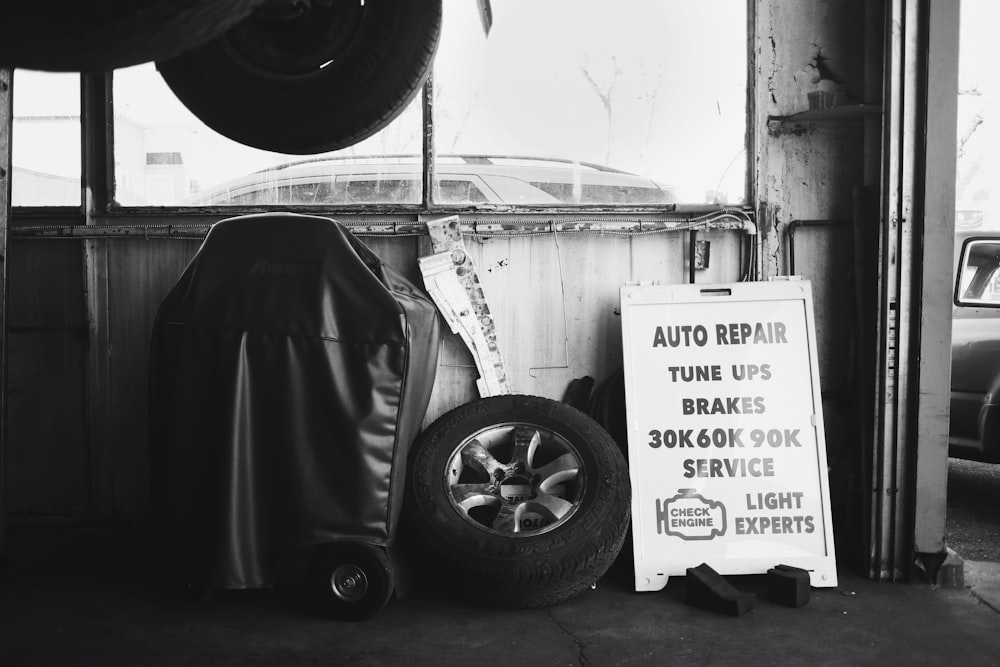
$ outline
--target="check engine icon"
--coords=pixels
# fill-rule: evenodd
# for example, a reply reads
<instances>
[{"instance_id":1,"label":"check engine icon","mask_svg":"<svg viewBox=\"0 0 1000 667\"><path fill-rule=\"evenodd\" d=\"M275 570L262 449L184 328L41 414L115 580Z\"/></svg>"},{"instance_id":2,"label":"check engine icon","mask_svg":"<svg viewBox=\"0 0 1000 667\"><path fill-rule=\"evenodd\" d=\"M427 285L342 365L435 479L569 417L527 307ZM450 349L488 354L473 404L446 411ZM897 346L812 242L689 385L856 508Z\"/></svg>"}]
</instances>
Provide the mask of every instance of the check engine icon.
<instances>
[{"instance_id":1,"label":"check engine icon","mask_svg":"<svg viewBox=\"0 0 1000 667\"><path fill-rule=\"evenodd\" d=\"M726 531L726 515L725 506L720 502L704 498L693 489L679 489L677 495L665 500L656 499L656 517L657 533L678 537L685 540L708 540L724 535Z\"/></svg>"}]
</instances>

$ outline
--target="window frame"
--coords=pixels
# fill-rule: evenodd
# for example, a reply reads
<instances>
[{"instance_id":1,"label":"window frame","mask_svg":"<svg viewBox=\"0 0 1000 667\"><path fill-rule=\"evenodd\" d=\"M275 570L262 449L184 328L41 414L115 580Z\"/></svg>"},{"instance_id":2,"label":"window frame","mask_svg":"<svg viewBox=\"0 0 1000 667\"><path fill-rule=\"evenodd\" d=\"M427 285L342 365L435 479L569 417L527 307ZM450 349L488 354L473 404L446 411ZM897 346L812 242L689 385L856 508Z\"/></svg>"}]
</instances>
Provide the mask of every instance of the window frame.
<instances>
[{"instance_id":1,"label":"window frame","mask_svg":"<svg viewBox=\"0 0 1000 667\"><path fill-rule=\"evenodd\" d=\"M967 292L977 280L979 273L988 265L970 265L973 248L984 245L990 245L996 247L996 263L989 269L989 275L982 281L983 285L982 290L985 294L990 283L996 285L1000 279L1000 236L974 236L964 240L960 253L953 294L953 302L955 306L971 308L1000 308L1000 296L995 300L965 296L962 292ZM963 279L969 268L974 270L972 278L967 282Z\"/></svg>"},{"instance_id":2,"label":"window frame","mask_svg":"<svg viewBox=\"0 0 1000 667\"><path fill-rule=\"evenodd\" d=\"M110 221L130 217L147 218L152 216L171 219L181 225L203 224L204 219L278 210L317 215L333 215L347 219L356 217L397 218L416 220L444 215L459 215L466 218L505 216L517 218L529 225L540 216L550 216L554 219L585 216L594 220L625 216L640 218L680 220L716 211L739 210L752 216L755 189L752 169L755 140L753 78L748 76L746 85L743 204L727 205L682 203L657 203L626 205L604 204L456 204L435 201L435 162L433 108L433 73L428 77L419 97L422 110L423 137L422 148L422 183L419 203L373 204L321 204L211 205L201 206L179 205L124 205L115 201L113 72L81 75L81 187L84 195L80 206L13 206L20 219L52 218L77 220L85 224L94 224L95 219ZM753 2L749 2L745 50L747 55L748 71L753 72L752 25ZM623 228L634 228L634 222L630 221Z\"/></svg>"}]
</instances>

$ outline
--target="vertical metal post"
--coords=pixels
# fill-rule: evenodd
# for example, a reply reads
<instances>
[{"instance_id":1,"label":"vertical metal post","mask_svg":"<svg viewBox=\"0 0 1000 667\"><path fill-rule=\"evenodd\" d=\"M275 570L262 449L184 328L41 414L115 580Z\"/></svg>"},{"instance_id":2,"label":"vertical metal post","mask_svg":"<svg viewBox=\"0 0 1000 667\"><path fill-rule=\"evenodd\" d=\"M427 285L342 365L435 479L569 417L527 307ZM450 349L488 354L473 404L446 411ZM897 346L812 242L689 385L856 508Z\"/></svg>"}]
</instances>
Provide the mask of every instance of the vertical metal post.
<instances>
[{"instance_id":1,"label":"vertical metal post","mask_svg":"<svg viewBox=\"0 0 1000 667\"><path fill-rule=\"evenodd\" d=\"M110 519L114 512L114 445L111 441L109 423L111 348L109 327L108 240L87 238L84 242L84 271L88 340L85 404L89 448L90 520L95 521ZM112 195L113 144L109 131L112 112L110 105L111 74L84 74L81 79L82 137L82 181L85 222L88 226L96 224L98 215L105 213Z\"/></svg>"},{"instance_id":2,"label":"vertical metal post","mask_svg":"<svg viewBox=\"0 0 1000 667\"><path fill-rule=\"evenodd\" d=\"M869 565L869 577L876 580L894 580L902 576L902 567L897 541L901 534L898 512L904 505L905 483L901 488L898 482L901 464L905 464L899 444L906 441L906 407L905 397L908 383L907 345L909 294L904 285L909 279L912 184L909 180L913 172L906 167L911 155L907 142L912 139L914 130L908 93L913 91L908 57L913 53L917 0L893 0L886 24L889 33L886 41L882 186L878 281L879 286L876 354L877 364L874 450L873 455L872 547Z\"/></svg>"},{"instance_id":3,"label":"vertical metal post","mask_svg":"<svg viewBox=\"0 0 1000 667\"><path fill-rule=\"evenodd\" d=\"M434 101L433 88L433 76L429 74L423 88L422 103L423 139L422 162L423 172L422 205L426 208L433 205L433 191L435 176L433 121L433 105Z\"/></svg>"},{"instance_id":4,"label":"vertical metal post","mask_svg":"<svg viewBox=\"0 0 1000 667\"><path fill-rule=\"evenodd\" d=\"M696 259L697 237L697 232L694 228L688 231L688 242L689 276L688 276L690 285L696 283Z\"/></svg>"},{"instance_id":5,"label":"vertical metal post","mask_svg":"<svg viewBox=\"0 0 1000 667\"><path fill-rule=\"evenodd\" d=\"M0 69L0 561L4 557L6 541L7 469L6 463L7 441L7 360L8 337L7 332L8 254L8 246L12 190L12 139L13 117L12 97L13 89L13 69Z\"/></svg>"},{"instance_id":6,"label":"vertical metal post","mask_svg":"<svg viewBox=\"0 0 1000 667\"><path fill-rule=\"evenodd\" d=\"M930 114L928 63L932 0L893 0L886 22L888 32L886 41L881 212L881 234L879 246L876 387L872 492L872 514L869 577L878 580L908 579L914 560L916 535L921 534L921 543L933 548L943 536L943 507L927 511L933 496L943 501L940 486L946 460L935 449L947 451L947 386L942 386L941 358L949 357L950 335L941 330L950 313L940 292L949 282L952 242L943 242L938 220L928 220L927 197L939 184L928 189L931 122L940 123L948 114ZM954 123L949 130L937 125L936 149L954 155ZM928 532L918 531L915 519L918 505L931 522L919 524ZM932 211L941 214L940 193ZM954 182L953 162L948 180ZM924 489L923 482L937 488Z\"/></svg>"}]
</instances>

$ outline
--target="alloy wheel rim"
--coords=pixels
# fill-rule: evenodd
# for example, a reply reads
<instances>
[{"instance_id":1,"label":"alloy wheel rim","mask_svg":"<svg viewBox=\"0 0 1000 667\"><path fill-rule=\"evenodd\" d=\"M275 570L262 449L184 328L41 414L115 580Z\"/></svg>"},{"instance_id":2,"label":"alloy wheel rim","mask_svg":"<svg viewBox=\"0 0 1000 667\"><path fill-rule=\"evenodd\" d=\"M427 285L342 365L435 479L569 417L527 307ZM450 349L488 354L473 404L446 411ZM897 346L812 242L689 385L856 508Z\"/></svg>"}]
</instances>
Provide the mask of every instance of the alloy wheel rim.
<instances>
[{"instance_id":1,"label":"alloy wheel rim","mask_svg":"<svg viewBox=\"0 0 1000 667\"><path fill-rule=\"evenodd\" d=\"M532 424L520 423L503 423L485 428L465 438L451 454L445 475L449 501L459 515L480 530L509 537L521 538L544 534L566 523L577 511L583 497L586 477L579 453L571 443L556 432Z\"/></svg>"}]
</instances>

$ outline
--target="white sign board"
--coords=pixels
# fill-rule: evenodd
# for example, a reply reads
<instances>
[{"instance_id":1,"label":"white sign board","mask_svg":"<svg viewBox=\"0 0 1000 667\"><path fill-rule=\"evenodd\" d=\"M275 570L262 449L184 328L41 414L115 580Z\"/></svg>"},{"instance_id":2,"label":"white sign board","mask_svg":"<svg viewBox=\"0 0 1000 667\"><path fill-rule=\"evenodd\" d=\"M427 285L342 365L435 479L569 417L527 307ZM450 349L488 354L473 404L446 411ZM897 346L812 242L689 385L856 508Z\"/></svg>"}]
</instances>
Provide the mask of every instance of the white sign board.
<instances>
[{"instance_id":1,"label":"white sign board","mask_svg":"<svg viewBox=\"0 0 1000 667\"><path fill-rule=\"evenodd\" d=\"M629 462L633 493L632 510L636 591L662 590L669 576L686 574L686 569L705 563L721 574L759 574L781 563L809 570L812 587L837 586L825 445L810 283L804 280L753 283L626 286L621 289Z\"/></svg>"}]
</instances>

